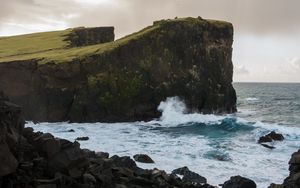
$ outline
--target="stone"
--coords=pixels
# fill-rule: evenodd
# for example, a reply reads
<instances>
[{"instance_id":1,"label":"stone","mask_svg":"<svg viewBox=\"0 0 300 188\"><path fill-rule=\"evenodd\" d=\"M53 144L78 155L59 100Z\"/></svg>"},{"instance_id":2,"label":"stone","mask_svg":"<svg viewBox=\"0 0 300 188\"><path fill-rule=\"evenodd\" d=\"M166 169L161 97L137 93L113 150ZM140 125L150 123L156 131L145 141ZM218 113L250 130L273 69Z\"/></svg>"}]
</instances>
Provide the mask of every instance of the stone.
<instances>
[{"instance_id":1,"label":"stone","mask_svg":"<svg viewBox=\"0 0 300 188\"><path fill-rule=\"evenodd\" d=\"M96 156L100 158L109 158L109 153L105 152L96 152Z\"/></svg>"},{"instance_id":2,"label":"stone","mask_svg":"<svg viewBox=\"0 0 300 188\"><path fill-rule=\"evenodd\" d=\"M282 134L278 133L277 133L274 131L272 131L272 132L266 135L259 138L258 143L270 142L275 141L280 141L284 140L284 138Z\"/></svg>"},{"instance_id":3,"label":"stone","mask_svg":"<svg viewBox=\"0 0 300 188\"><path fill-rule=\"evenodd\" d=\"M0 159L1 163L0 168L0 176L4 176L12 173L16 170L18 166L18 162L13 154L11 153L9 148L7 144L6 143L2 143L1 145L0 143Z\"/></svg>"},{"instance_id":4,"label":"stone","mask_svg":"<svg viewBox=\"0 0 300 188\"><path fill-rule=\"evenodd\" d=\"M89 140L89 137L78 137L74 140L81 141L85 141Z\"/></svg>"},{"instance_id":5,"label":"stone","mask_svg":"<svg viewBox=\"0 0 300 188\"><path fill-rule=\"evenodd\" d=\"M130 157L126 156L120 157L116 155L115 155L110 158L114 163L117 167L125 167L130 169L134 169L138 166L136 164Z\"/></svg>"},{"instance_id":6,"label":"stone","mask_svg":"<svg viewBox=\"0 0 300 188\"><path fill-rule=\"evenodd\" d=\"M267 148L270 149L276 149L274 148L276 147L265 144L259 144L262 145L262 146Z\"/></svg>"},{"instance_id":7,"label":"stone","mask_svg":"<svg viewBox=\"0 0 300 188\"><path fill-rule=\"evenodd\" d=\"M83 174L83 179L84 183L91 185L94 185L97 181L94 176L88 173L84 173L86 174Z\"/></svg>"},{"instance_id":8,"label":"stone","mask_svg":"<svg viewBox=\"0 0 300 188\"><path fill-rule=\"evenodd\" d=\"M300 166L300 150L297 152L293 153L291 158L289 162L289 164L299 164Z\"/></svg>"},{"instance_id":9,"label":"stone","mask_svg":"<svg viewBox=\"0 0 300 188\"><path fill-rule=\"evenodd\" d=\"M188 167L181 167L183 168L179 168L172 171L172 174L178 175L182 175L183 176L182 179L183 182L193 183L200 184L206 184L207 182L206 178L203 177L196 173L189 170Z\"/></svg>"},{"instance_id":10,"label":"stone","mask_svg":"<svg viewBox=\"0 0 300 188\"><path fill-rule=\"evenodd\" d=\"M225 182L224 183L222 187L223 188L256 188L256 183L253 181L247 178L246 178L239 176L234 176L230 178L231 179Z\"/></svg>"},{"instance_id":11,"label":"stone","mask_svg":"<svg viewBox=\"0 0 300 188\"><path fill-rule=\"evenodd\" d=\"M153 163L155 162L151 159L152 158L145 154L137 154L133 156L134 160L138 162L145 163Z\"/></svg>"}]
</instances>

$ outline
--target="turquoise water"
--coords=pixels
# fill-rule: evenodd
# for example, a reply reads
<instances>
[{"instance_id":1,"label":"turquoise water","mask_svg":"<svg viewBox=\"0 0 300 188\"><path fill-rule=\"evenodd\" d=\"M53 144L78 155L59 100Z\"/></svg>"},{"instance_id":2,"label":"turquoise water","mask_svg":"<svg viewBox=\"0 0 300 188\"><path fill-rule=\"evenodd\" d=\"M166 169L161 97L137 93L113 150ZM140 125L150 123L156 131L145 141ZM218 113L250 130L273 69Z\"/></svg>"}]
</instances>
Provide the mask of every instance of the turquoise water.
<instances>
[{"instance_id":1,"label":"turquoise water","mask_svg":"<svg viewBox=\"0 0 300 188\"><path fill-rule=\"evenodd\" d=\"M162 113L161 117L148 122L116 123L100 123L70 124L65 122L55 123L45 123L35 124L28 122L27 126L32 126L35 130L52 133L56 136L74 141L77 136L89 136L90 140L80 143L82 147L98 151L105 151L112 154L133 156L138 153L147 153L155 160L155 165L138 163L139 167L152 168L156 167L164 169L168 172L178 167L187 166L192 170L207 178L209 183L216 185L222 183L235 175L241 175L255 180L259 187L267 187L271 183L281 183L288 174L288 162L292 153L300 148L300 84L279 84L235 83L234 86L237 92L238 100L238 113L226 115L205 115L197 113L185 114L185 104L177 97L172 97L162 101L158 108ZM274 142L269 144L277 148L271 150L263 147L257 143L259 137L274 130L282 133L286 139L282 142ZM70 128L75 129L74 133L67 132Z\"/></svg>"}]
</instances>

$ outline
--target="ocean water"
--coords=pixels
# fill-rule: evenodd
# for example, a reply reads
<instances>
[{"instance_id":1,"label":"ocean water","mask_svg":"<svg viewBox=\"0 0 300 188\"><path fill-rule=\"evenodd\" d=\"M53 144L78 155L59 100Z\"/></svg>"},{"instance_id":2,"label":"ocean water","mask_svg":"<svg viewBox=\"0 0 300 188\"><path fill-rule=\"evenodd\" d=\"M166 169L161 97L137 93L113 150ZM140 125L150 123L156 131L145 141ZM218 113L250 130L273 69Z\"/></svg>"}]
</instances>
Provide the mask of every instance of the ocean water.
<instances>
[{"instance_id":1,"label":"ocean water","mask_svg":"<svg viewBox=\"0 0 300 188\"><path fill-rule=\"evenodd\" d=\"M28 121L27 126L31 126L37 131L49 132L56 136L74 141L78 136L89 136L89 140L80 142L81 146L92 150L108 152L112 155L116 154L121 156L125 155L132 156L139 153L148 154L154 160L156 164L146 164L138 163L139 167L148 168L158 167L169 172L178 167L187 166L192 170L207 178L209 183L213 185L221 184L232 176L239 175L253 179L260 188L268 187L270 183L281 183L288 174L288 162L292 153L300 148L300 84L252 83L234 83L238 98L238 113L226 115L205 115L196 113L190 114L185 114L185 105L178 97L172 97L162 101L158 108L162 113L161 118L146 122L118 123L86 123L82 124L74 123L70 124L65 122L55 123L44 123L34 124ZM281 142L277 141L270 144L277 148L270 150L256 143L259 137L274 130L282 133L286 139ZM76 132L66 132L73 128Z\"/></svg>"}]
</instances>

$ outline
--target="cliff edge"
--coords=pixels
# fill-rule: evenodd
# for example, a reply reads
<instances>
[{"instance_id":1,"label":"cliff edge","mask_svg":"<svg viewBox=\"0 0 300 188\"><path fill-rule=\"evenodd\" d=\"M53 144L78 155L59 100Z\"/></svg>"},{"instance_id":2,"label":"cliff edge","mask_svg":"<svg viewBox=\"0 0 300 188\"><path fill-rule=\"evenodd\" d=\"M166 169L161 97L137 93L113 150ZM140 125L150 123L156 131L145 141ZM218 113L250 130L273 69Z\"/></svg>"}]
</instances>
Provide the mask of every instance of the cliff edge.
<instances>
[{"instance_id":1,"label":"cliff edge","mask_svg":"<svg viewBox=\"0 0 300 188\"><path fill-rule=\"evenodd\" d=\"M146 120L160 116L157 107L161 101L171 96L177 96L184 100L191 111L207 113L230 113L236 111L236 95L232 83L233 67L231 59L232 53L233 31L232 24L223 21L205 20L201 18L183 18L179 19L157 21L152 25L138 32L112 42L113 29L95 32L89 36L88 31L82 28L12 37L0 38L0 89L16 103L22 106L26 120L43 121L51 122L56 121L90 122L101 121L129 121ZM93 38L98 38L94 42ZM31 46L27 41L31 41Z\"/></svg>"}]
</instances>

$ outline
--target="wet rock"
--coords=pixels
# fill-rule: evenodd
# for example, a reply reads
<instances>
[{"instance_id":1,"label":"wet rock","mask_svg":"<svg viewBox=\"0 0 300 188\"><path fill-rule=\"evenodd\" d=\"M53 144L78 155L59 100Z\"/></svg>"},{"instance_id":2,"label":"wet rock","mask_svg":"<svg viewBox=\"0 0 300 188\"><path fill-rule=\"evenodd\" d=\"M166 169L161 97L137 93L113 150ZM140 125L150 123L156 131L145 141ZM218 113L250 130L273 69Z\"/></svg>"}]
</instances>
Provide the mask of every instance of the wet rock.
<instances>
[{"instance_id":1,"label":"wet rock","mask_svg":"<svg viewBox=\"0 0 300 188\"><path fill-rule=\"evenodd\" d=\"M138 162L145 163L154 163L154 160L153 162L152 158L145 154L137 154L133 156L134 160Z\"/></svg>"},{"instance_id":2,"label":"wet rock","mask_svg":"<svg viewBox=\"0 0 300 188\"><path fill-rule=\"evenodd\" d=\"M172 174L184 176L182 178L183 183L184 182L192 183L203 184L207 183L207 182L206 178L203 177L196 173L189 170L188 167L181 167L183 168L179 168L172 171Z\"/></svg>"},{"instance_id":3,"label":"wet rock","mask_svg":"<svg viewBox=\"0 0 300 188\"><path fill-rule=\"evenodd\" d=\"M234 176L230 178L231 179L227 181L223 184L222 188L256 188L256 186L255 182L247 178L246 178L239 176Z\"/></svg>"},{"instance_id":4,"label":"wet rock","mask_svg":"<svg viewBox=\"0 0 300 188\"><path fill-rule=\"evenodd\" d=\"M85 141L89 140L89 137L78 137L74 140L81 141Z\"/></svg>"},{"instance_id":5,"label":"wet rock","mask_svg":"<svg viewBox=\"0 0 300 188\"><path fill-rule=\"evenodd\" d=\"M276 147L265 144L259 144L262 145L262 146L267 148L270 149L276 149L274 148Z\"/></svg>"},{"instance_id":6,"label":"wet rock","mask_svg":"<svg viewBox=\"0 0 300 188\"><path fill-rule=\"evenodd\" d=\"M105 152L96 152L96 156L100 158L109 158L109 153Z\"/></svg>"},{"instance_id":7,"label":"wet rock","mask_svg":"<svg viewBox=\"0 0 300 188\"><path fill-rule=\"evenodd\" d=\"M0 170L0 176L4 176L13 173L17 169L18 163L18 162L13 154L11 153L9 148L7 144L5 142L4 144L0 144L0 157L1 161Z\"/></svg>"},{"instance_id":8,"label":"wet rock","mask_svg":"<svg viewBox=\"0 0 300 188\"><path fill-rule=\"evenodd\" d=\"M66 132L75 132L75 130L74 129L70 129Z\"/></svg>"},{"instance_id":9,"label":"wet rock","mask_svg":"<svg viewBox=\"0 0 300 188\"><path fill-rule=\"evenodd\" d=\"M88 173L84 173L86 174L83 174L83 179L84 183L89 185L93 185L97 182L96 178L92 175Z\"/></svg>"},{"instance_id":10,"label":"wet rock","mask_svg":"<svg viewBox=\"0 0 300 188\"><path fill-rule=\"evenodd\" d=\"M274 131L272 131L272 132L266 135L259 138L258 143L270 142L275 141L280 141L284 140L284 138L282 134L278 133L277 133Z\"/></svg>"},{"instance_id":11,"label":"wet rock","mask_svg":"<svg viewBox=\"0 0 300 188\"><path fill-rule=\"evenodd\" d=\"M120 157L116 155L115 155L110 158L114 163L116 166L121 167L125 167L130 169L134 169L138 166L136 164L130 157L126 156Z\"/></svg>"}]
</instances>

